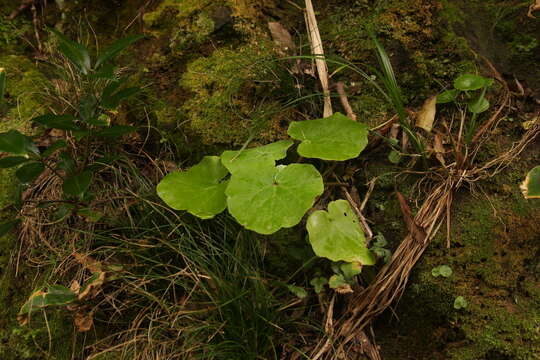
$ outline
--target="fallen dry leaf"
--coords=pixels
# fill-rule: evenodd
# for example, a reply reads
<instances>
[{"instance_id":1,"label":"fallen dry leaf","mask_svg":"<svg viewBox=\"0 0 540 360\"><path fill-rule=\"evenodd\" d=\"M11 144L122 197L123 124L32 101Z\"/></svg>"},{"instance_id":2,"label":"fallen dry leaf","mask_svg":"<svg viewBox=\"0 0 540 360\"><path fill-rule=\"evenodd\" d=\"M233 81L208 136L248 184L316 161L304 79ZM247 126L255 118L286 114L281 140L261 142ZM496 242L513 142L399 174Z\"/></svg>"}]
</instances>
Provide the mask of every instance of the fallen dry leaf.
<instances>
[{"instance_id":1,"label":"fallen dry leaf","mask_svg":"<svg viewBox=\"0 0 540 360\"><path fill-rule=\"evenodd\" d=\"M294 43L291 35L289 31L278 22L269 22L268 27L275 44L278 45L280 50L284 53L290 55L294 55L296 47Z\"/></svg>"},{"instance_id":2,"label":"fallen dry leaf","mask_svg":"<svg viewBox=\"0 0 540 360\"><path fill-rule=\"evenodd\" d=\"M434 139L433 149L435 154L435 156L444 167L445 165L444 154L445 152L443 144L442 137L440 134L435 134Z\"/></svg>"},{"instance_id":3,"label":"fallen dry leaf","mask_svg":"<svg viewBox=\"0 0 540 360\"><path fill-rule=\"evenodd\" d=\"M89 313L84 312L81 310L77 312L76 311L74 318L74 322L76 329L80 332L84 332L88 331L92 328L93 324L93 317L91 312Z\"/></svg>"},{"instance_id":4,"label":"fallen dry leaf","mask_svg":"<svg viewBox=\"0 0 540 360\"><path fill-rule=\"evenodd\" d=\"M86 298L91 298L95 297L101 288L101 287L105 281L106 273L104 272L97 272L93 274L93 275L81 289L80 293L78 295L78 300L83 300Z\"/></svg>"},{"instance_id":5,"label":"fallen dry leaf","mask_svg":"<svg viewBox=\"0 0 540 360\"><path fill-rule=\"evenodd\" d=\"M417 116L416 126L422 128L427 132L431 132L435 118L436 112L436 108L437 96L432 96L425 101L421 109L418 113Z\"/></svg>"},{"instance_id":6,"label":"fallen dry leaf","mask_svg":"<svg viewBox=\"0 0 540 360\"><path fill-rule=\"evenodd\" d=\"M536 11L540 10L540 0L537 0L531 4L529 8L529 10L527 16L531 18L536 18L533 14L534 11Z\"/></svg>"}]
</instances>

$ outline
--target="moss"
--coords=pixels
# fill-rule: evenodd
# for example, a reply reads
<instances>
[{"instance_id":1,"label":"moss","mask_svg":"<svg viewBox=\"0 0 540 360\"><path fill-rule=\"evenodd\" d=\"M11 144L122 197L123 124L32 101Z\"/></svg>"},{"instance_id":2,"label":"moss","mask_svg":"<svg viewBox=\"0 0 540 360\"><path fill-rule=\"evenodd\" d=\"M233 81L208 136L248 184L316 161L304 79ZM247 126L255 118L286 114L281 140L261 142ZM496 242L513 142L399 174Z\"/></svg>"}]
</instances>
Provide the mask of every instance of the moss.
<instances>
[{"instance_id":1,"label":"moss","mask_svg":"<svg viewBox=\"0 0 540 360\"><path fill-rule=\"evenodd\" d=\"M366 1L358 1L357 6L329 4L329 8L324 10L326 16L322 17L320 24L323 40L330 55L339 56L356 63L378 67L375 57L374 46L369 34L370 29L379 38L390 55L398 81L408 102L421 102L428 96L441 90L441 85L449 84L460 73L475 71L475 59L465 39L456 35L447 25L448 21L439 2L423 0L391 0L373 4ZM369 114L380 114L385 112L378 101L374 107L371 100L366 102L358 101L357 111ZM372 94L376 99L382 96L369 89L361 89L360 94Z\"/></svg>"},{"instance_id":2,"label":"moss","mask_svg":"<svg viewBox=\"0 0 540 360\"><path fill-rule=\"evenodd\" d=\"M35 279L35 270L30 270L21 263L19 267L19 274L15 276L13 263L18 247L15 236L7 235L0 238L0 358L7 360L24 359L39 359L47 356L35 346L37 342L43 349L47 349L49 338L47 327L32 328L18 326L16 319L16 315L20 307L32 290L29 286ZM7 102L2 111L2 120L0 124L0 132L4 132L10 129L16 129L23 132L30 132L29 119L43 111L47 103L38 95L44 86L46 79L28 58L22 56L11 55L0 57L0 66L6 69L7 77ZM15 199L17 191L17 183L13 175L13 170L2 169L0 173L0 223L12 217L9 207ZM65 347L63 343L67 333L65 320L58 316L54 315L48 319L53 338L52 342L56 346L54 350L57 355L56 359L68 359L71 355L69 347Z\"/></svg>"},{"instance_id":3,"label":"moss","mask_svg":"<svg viewBox=\"0 0 540 360\"><path fill-rule=\"evenodd\" d=\"M457 197L453 214L451 248L446 250L444 233L439 235L418 266L413 278L413 283L407 291L398 311L401 319L407 323L399 326L398 332L402 333L412 325L427 323L427 340L422 342L414 338L415 334L404 335L414 344L411 351L427 352L426 345L431 353L419 359L453 359L458 360L499 359L525 360L538 359L540 354L540 314L538 310L540 281L537 256L540 249L537 239L537 224L540 219L540 210L535 206L530 206L523 214L516 214L513 210L521 200L514 199L511 193L490 196L489 200L470 198L464 194ZM453 273L450 278L436 278L431 275L432 268L444 264L451 266ZM466 309L458 310L453 309L452 303L456 296L464 296L470 304ZM402 353L387 358L404 358ZM500 175L494 181L498 181L506 175Z\"/></svg>"},{"instance_id":4,"label":"moss","mask_svg":"<svg viewBox=\"0 0 540 360\"><path fill-rule=\"evenodd\" d=\"M180 85L193 94L192 98L186 102L182 108L183 115L190 125L192 130L207 144L222 143L243 144L252 133L256 138L268 141L276 139L284 134L287 123L282 124L283 116L280 111L280 104L274 100L263 100L267 97L272 99L272 93L279 92L279 84L281 80L276 74L277 66L267 59L272 55L271 48L264 44L250 44L234 49L220 49L214 52L210 57L198 59L188 65L186 72L180 81Z\"/></svg>"}]
</instances>

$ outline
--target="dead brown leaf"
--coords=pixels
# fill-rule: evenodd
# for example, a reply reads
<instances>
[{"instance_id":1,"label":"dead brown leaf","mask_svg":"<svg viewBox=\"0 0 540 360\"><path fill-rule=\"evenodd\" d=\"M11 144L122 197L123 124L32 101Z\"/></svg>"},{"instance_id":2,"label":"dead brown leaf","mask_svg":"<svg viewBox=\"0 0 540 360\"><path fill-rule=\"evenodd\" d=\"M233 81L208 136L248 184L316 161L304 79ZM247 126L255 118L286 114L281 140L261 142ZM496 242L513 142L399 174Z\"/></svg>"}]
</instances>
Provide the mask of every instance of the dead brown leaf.
<instances>
[{"instance_id":1,"label":"dead brown leaf","mask_svg":"<svg viewBox=\"0 0 540 360\"><path fill-rule=\"evenodd\" d=\"M87 282L81 289L78 295L78 300L83 300L87 298L91 298L95 297L100 290L104 282L105 282L106 274L105 272L96 272Z\"/></svg>"},{"instance_id":2,"label":"dead brown leaf","mask_svg":"<svg viewBox=\"0 0 540 360\"><path fill-rule=\"evenodd\" d=\"M269 22L268 27L275 44L279 47L279 49L282 53L290 55L294 55L296 47L294 43L291 35L289 31L278 22Z\"/></svg>"},{"instance_id":3,"label":"dead brown leaf","mask_svg":"<svg viewBox=\"0 0 540 360\"><path fill-rule=\"evenodd\" d=\"M435 118L436 112L436 106L437 96L432 96L425 101L421 109L418 113L417 116L416 126L422 128L427 132L431 132Z\"/></svg>"},{"instance_id":4,"label":"dead brown leaf","mask_svg":"<svg viewBox=\"0 0 540 360\"><path fill-rule=\"evenodd\" d=\"M93 324L93 314L90 312L85 312L81 309L81 310L77 311L74 316L74 323L76 328L78 332L84 332L88 331L92 328Z\"/></svg>"},{"instance_id":5,"label":"dead brown leaf","mask_svg":"<svg viewBox=\"0 0 540 360\"><path fill-rule=\"evenodd\" d=\"M91 257L92 256L87 255L76 252L72 254L78 262L85 268L89 270L91 273L100 272L102 268L102 264Z\"/></svg>"},{"instance_id":6,"label":"dead brown leaf","mask_svg":"<svg viewBox=\"0 0 540 360\"><path fill-rule=\"evenodd\" d=\"M445 150L443 145L442 136L439 134L435 134L434 139L433 148L435 155L435 156L443 166L445 166L445 162L444 157Z\"/></svg>"},{"instance_id":7,"label":"dead brown leaf","mask_svg":"<svg viewBox=\"0 0 540 360\"><path fill-rule=\"evenodd\" d=\"M527 16L531 18L536 18L533 14L533 12L540 10L540 0L536 0L536 1L532 3L529 7L529 8Z\"/></svg>"},{"instance_id":8,"label":"dead brown leaf","mask_svg":"<svg viewBox=\"0 0 540 360\"><path fill-rule=\"evenodd\" d=\"M418 225L415 221L410 208L404 196L400 192L396 192L404 220L406 224L407 228L410 233L417 241L422 242L426 239L426 234L423 228Z\"/></svg>"}]
</instances>

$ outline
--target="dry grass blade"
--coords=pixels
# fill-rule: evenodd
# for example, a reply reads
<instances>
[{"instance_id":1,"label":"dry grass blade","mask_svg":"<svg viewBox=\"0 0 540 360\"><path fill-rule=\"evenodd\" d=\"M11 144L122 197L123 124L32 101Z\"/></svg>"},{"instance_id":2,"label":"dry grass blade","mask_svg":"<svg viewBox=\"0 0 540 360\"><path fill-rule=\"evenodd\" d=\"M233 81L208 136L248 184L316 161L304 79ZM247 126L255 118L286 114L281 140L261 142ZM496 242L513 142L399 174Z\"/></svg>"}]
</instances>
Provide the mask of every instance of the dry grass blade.
<instances>
[{"instance_id":1,"label":"dry grass blade","mask_svg":"<svg viewBox=\"0 0 540 360\"><path fill-rule=\"evenodd\" d=\"M324 51L320 34L312 2L311 0L305 0L306 8L305 12L306 22L312 52L315 57L315 61L324 96L324 108L323 117L330 117L333 113L329 87L329 79L327 63L324 58Z\"/></svg>"}]
</instances>

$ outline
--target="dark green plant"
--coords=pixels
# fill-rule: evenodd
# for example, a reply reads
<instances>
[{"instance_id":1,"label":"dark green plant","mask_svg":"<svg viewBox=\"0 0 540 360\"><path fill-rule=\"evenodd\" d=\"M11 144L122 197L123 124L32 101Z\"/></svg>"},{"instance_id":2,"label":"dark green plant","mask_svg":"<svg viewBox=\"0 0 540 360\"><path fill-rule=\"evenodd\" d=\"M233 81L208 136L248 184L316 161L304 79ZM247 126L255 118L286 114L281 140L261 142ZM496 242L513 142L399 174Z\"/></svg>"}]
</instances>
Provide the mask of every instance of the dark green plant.
<instances>
[{"instance_id":1,"label":"dark green plant","mask_svg":"<svg viewBox=\"0 0 540 360\"><path fill-rule=\"evenodd\" d=\"M71 40L56 30L52 30L56 37L61 54L67 59L66 67L72 65L75 69L75 74L70 78L74 82L80 81L75 86L80 94L75 100L79 103L72 104L74 110L70 113L58 114L50 113L33 118L32 122L46 130L53 129L65 131L66 138L58 140L44 148L32 138L16 130L11 130L0 134L0 151L9 155L0 159L0 168L16 168L15 175L23 186L29 186L47 169L62 180L63 198L60 202L59 213L86 211L83 204L92 197L88 192L95 172L113 159L104 156L92 163L90 154L100 146L136 130L133 126L112 124L111 115L124 100L138 92L139 88L125 87L126 79L118 78L112 62L117 55L128 46L142 37L132 36L117 41L103 51L99 56L92 58L84 45ZM5 72L0 70L0 96L5 86ZM5 229L11 222L1 226ZM64 74L71 72L65 69Z\"/></svg>"},{"instance_id":2,"label":"dark green plant","mask_svg":"<svg viewBox=\"0 0 540 360\"><path fill-rule=\"evenodd\" d=\"M443 92L437 96L437 104L453 103L460 107L466 107L467 111L472 115L465 125L465 139L466 143L470 143L477 128L477 120L479 115L489 109L490 103L485 97L487 89L493 84L493 79L486 78L478 75L468 74L462 74L454 80L454 88Z\"/></svg>"}]
</instances>

